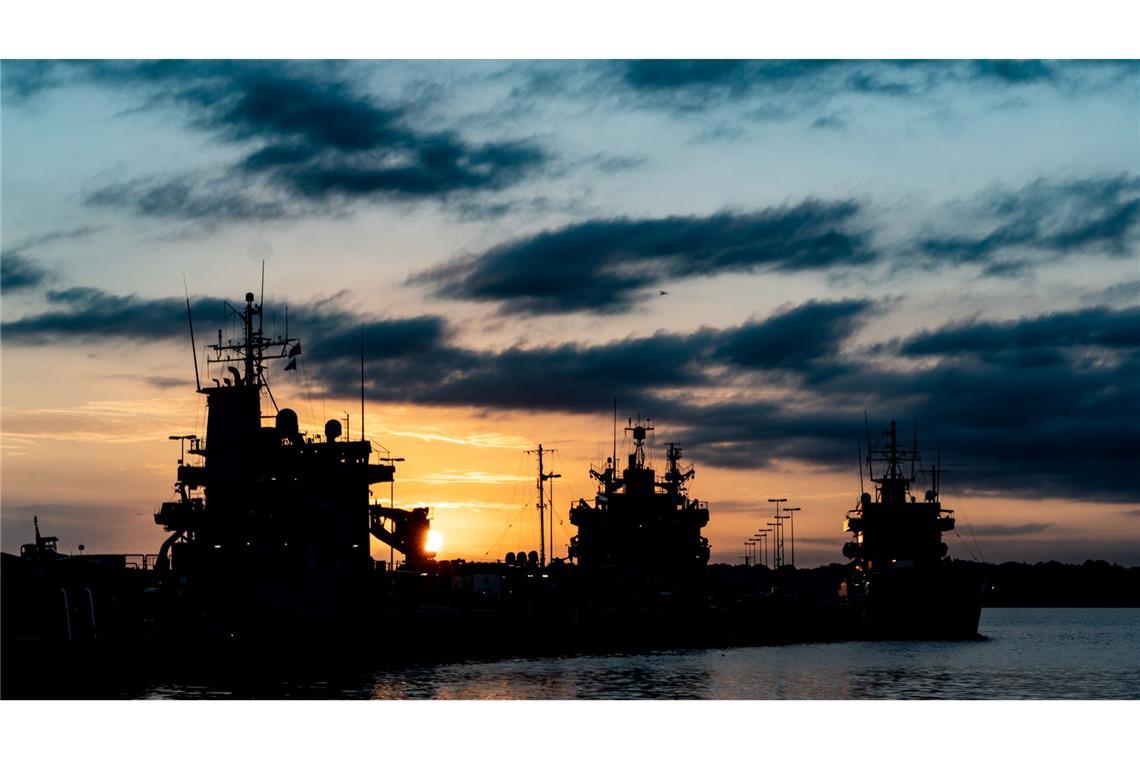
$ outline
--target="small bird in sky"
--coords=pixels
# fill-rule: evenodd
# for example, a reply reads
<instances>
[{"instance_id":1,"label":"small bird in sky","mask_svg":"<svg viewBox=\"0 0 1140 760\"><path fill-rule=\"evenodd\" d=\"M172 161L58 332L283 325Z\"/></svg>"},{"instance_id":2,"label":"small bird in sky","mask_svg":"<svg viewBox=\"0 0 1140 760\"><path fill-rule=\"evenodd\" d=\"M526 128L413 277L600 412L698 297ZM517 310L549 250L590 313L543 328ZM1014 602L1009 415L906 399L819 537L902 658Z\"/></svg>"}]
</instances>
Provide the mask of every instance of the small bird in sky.
<instances>
[{"instance_id":1,"label":"small bird in sky","mask_svg":"<svg viewBox=\"0 0 1140 760\"><path fill-rule=\"evenodd\" d=\"M658 295L661 296L667 295L669 293L668 292L660 289Z\"/></svg>"}]
</instances>

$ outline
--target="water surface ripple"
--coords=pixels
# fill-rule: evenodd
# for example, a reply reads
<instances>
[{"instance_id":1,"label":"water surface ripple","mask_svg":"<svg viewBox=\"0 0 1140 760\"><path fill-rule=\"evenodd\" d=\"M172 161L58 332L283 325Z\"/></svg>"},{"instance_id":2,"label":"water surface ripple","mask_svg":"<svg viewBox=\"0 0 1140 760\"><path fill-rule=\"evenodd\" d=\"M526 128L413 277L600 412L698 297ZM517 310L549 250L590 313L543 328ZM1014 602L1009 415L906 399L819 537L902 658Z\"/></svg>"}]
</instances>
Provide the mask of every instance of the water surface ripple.
<instances>
[{"instance_id":1,"label":"water surface ripple","mask_svg":"<svg viewBox=\"0 0 1140 760\"><path fill-rule=\"evenodd\" d=\"M434 699L1140 699L1140 609L985 609L980 628L985 640L965 642L858 642L538 659L522 659L377 669L331 680L284 681L271 684L159 684L143 695L153 697L216 697Z\"/></svg>"}]
</instances>

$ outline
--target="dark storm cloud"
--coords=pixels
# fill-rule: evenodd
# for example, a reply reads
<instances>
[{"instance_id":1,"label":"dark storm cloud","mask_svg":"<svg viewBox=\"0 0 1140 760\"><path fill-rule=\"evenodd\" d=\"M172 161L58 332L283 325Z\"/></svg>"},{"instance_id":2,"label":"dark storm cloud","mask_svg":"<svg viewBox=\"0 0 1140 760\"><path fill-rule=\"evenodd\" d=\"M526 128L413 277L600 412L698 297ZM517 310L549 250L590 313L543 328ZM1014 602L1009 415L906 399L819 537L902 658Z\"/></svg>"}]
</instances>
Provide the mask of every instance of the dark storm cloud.
<instances>
[{"instance_id":1,"label":"dark storm cloud","mask_svg":"<svg viewBox=\"0 0 1140 760\"><path fill-rule=\"evenodd\" d=\"M18 104L62 84L62 73L55 62L39 60L5 60L0 68L0 94L6 104Z\"/></svg>"},{"instance_id":2,"label":"dark storm cloud","mask_svg":"<svg viewBox=\"0 0 1140 760\"><path fill-rule=\"evenodd\" d=\"M17 345L63 342L97 342L148 339L183 341L189 339L185 299L180 297L151 299L132 295L118 295L94 288L77 287L47 292L48 310L3 323L1 328L6 342ZM362 335L366 352L395 356L445 348L446 324L441 317L426 316L404 319L375 319L353 314L336 305L335 298L292 305L289 310L290 332L311 336L313 343L304 350L304 358L327 362L337 355L358 362ZM191 303L199 333L212 340L213 328L227 323L227 300L213 297L193 297ZM280 316L283 328L284 304L271 304L267 307L266 328ZM241 309L244 304L239 300L231 300L228 305Z\"/></svg>"},{"instance_id":3,"label":"dark storm cloud","mask_svg":"<svg viewBox=\"0 0 1140 760\"><path fill-rule=\"evenodd\" d=\"M900 344L900 354L912 356L945 354L950 355L961 352L984 353L991 355L1011 351L1026 352L1043 349L1054 349L1078 346L1130 349L1140 348L1140 307L1120 309L1096 308L1034 316L1003 322L986 322L974 321L946 326L935 331L923 331L908 338Z\"/></svg>"},{"instance_id":4,"label":"dark storm cloud","mask_svg":"<svg viewBox=\"0 0 1140 760\"><path fill-rule=\"evenodd\" d=\"M436 315L383 320L351 313L336 305L340 296L290 307L291 333L306 336L303 360L338 391L353 392L359 382L359 360L362 341L375 399L447 405L468 405L502 409L540 409L586 412L605 407L616 394L629 402L662 403L653 395L675 388L697 388L708 383L707 372L732 368L743 372L817 373L838 355L844 338L853 333L872 307L863 301L809 302L733 328L704 328L688 334L661 332L645 337L632 337L595 345L572 343L513 347L498 351L477 351L458 345L448 324ZM185 300L178 298L153 299L114 295L91 287L49 292L50 310L2 324L5 338L16 345L61 341L83 342L147 338L186 340ZM198 328L211 336L211 325L225 322L227 308L219 298L194 298L192 303ZM271 304L268 318L281 317L280 308Z\"/></svg>"},{"instance_id":5,"label":"dark storm cloud","mask_svg":"<svg viewBox=\"0 0 1140 760\"><path fill-rule=\"evenodd\" d=\"M409 277L409 283L429 285L435 296L494 303L505 313L550 314L573 312L609 313L626 311L673 280L727 273L822 271L831 273L889 263L893 269L940 269L979 265L986 276L1006 277L1069 257L1099 255L1126 257L1134 251L1140 234L1140 176L1119 175L1037 180L1017 189L991 189L965 201L947 204L936 210L947 233L928 228L910 233L912 242L879 244L874 241L885 225L870 206L854 199L827 201L814 199L750 212L722 212L707 216L677 216L650 218L594 218L508 241L477 253L463 255Z\"/></svg>"},{"instance_id":6,"label":"dark storm cloud","mask_svg":"<svg viewBox=\"0 0 1140 760\"><path fill-rule=\"evenodd\" d=\"M1057 80L1059 76L1056 65L1052 62L1043 60L996 60L979 60L971 62L971 68L974 75L981 80L990 79L1009 84L1017 84L1037 82L1052 82Z\"/></svg>"},{"instance_id":7,"label":"dark storm cloud","mask_svg":"<svg viewBox=\"0 0 1140 760\"><path fill-rule=\"evenodd\" d=\"M907 441L915 420L927 462L940 450L949 469L945 482L948 495L968 493L1138 503L1140 488L1133 474L1140 452L1140 355L1137 351L1136 309L1093 309L1028 317L1017 321L949 324L856 354L852 342L874 308L867 301L810 302L734 327L624 338L601 344L562 343L481 350L464 347L440 317L377 319L344 311L334 298L289 310L294 333L304 337L303 369L335 395L354 396L359 392L361 323L365 348L367 396L375 401L500 410L603 413L617 396L621 409L651 414L670 435L685 442L698 465L751 469L782 461L796 461L844 472L856 472L856 446L864 444L863 413L869 412L875 436L893 417ZM185 304L178 298L150 300L80 288L50 293L50 310L2 325L5 340L14 344L150 337L185 340ZM222 317L222 300L199 298L194 301L196 321L206 335Z\"/></svg>"},{"instance_id":8,"label":"dark storm cloud","mask_svg":"<svg viewBox=\"0 0 1140 760\"><path fill-rule=\"evenodd\" d=\"M849 362L845 371L792 386L797 393L788 402L736 402L684 409L679 421L692 430L696 442L720 465L742 467L773 458L786 458L850 469L855 445L862 439L862 410L869 410L873 418L898 418L906 438L915 419L929 459L938 447L962 467L953 480L964 491L1134 502L1140 499L1140 487L1131 473L1140 456L1140 362L1134 350L1113 351L1101 360L1089 361L1079 349L1072 357L1058 351L1048 363L1031 360L1033 355L1052 346L1032 345L1025 348L982 349L965 354L955 350L925 356L933 365L909 368L874 362ZM1099 334L1092 330L1082 342L1070 334L1058 336L1058 345L1101 350ZM993 329L1019 331L999 323ZM884 419L872 427L882 429Z\"/></svg>"},{"instance_id":9,"label":"dark storm cloud","mask_svg":"<svg viewBox=\"0 0 1140 760\"><path fill-rule=\"evenodd\" d=\"M119 296L94 288L76 287L68 289L48 292L47 299L52 309L3 323L2 330L5 342L15 345L75 341L86 342L134 338L161 339L186 336L186 302L180 298L146 299L131 295ZM218 299L197 299L196 306L202 312L221 315L224 303Z\"/></svg>"},{"instance_id":10,"label":"dark storm cloud","mask_svg":"<svg viewBox=\"0 0 1140 760\"><path fill-rule=\"evenodd\" d=\"M20 254L6 251L0 254L0 291L8 292L36 287L47 281L51 275L47 269L34 260Z\"/></svg>"},{"instance_id":11,"label":"dark storm cloud","mask_svg":"<svg viewBox=\"0 0 1140 760\"><path fill-rule=\"evenodd\" d=\"M400 378L394 385L379 390L375 397L380 400L397 399L435 405L579 412L591 412L610 404L615 394L631 399L645 398L669 386L698 384L701 375L686 347L690 339L686 336L662 334L648 338L631 339L591 346L572 343L533 347L513 347L499 352L477 352L456 348L435 353L412 366L397 362ZM376 365L380 375L393 376L391 362L382 357ZM351 387L351 375L346 375L336 387Z\"/></svg>"},{"instance_id":12,"label":"dark storm cloud","mask_svg":"<svg viewBox=\"0 0 1140 760\"><path fill-rule=\"evenodd\" d=\"M1123 79L1134 87L1140 68L1131 61L976 60L968 61L897 60L866 61L852 60L637 60L606 63L601 80L611 92L635 105L686 114L732 104L758 104L761 110L752 114L787 119L805 113L815 113L835 99L846 96L924 99L947 87L967 87L976 92L1002 93L1040 84L1071 93L1107 86L1119 87Z\"/></svg>"},{"instance_id":13,"label":"dark storm cloud","mask_svg":"<svg viewBox=\"0 0 1140 760\"><path fill-rule=\"evenodd\" d=\"M593 345L567 343L539 346L518 346L495 352L470 350L454 345L438 345L409 361L407 356L388 357L383 349L369 355L370 376L399 377L399 382L378 388L376 398L440 405L466 405L489 408L589 412L604 408L618 395L625 404L664 407L662 393L675 388L697 388L709 383L708 372L731 368L745 372L769 370L785 374L815 372L836 353L842 337L854 331L870 308L865 302L811 303L782 311L765 320L754 320L739 327L723 329L704 328L688 334L659 332L647 337L634 337ZM359 380L358 368L352 361L331 362L322 370L335 387L349 392ZM357 355L358 338L349 335L346 342L350 357Z\"/></svg>"},{"instance_id":14,"label":"dark storm cloud","mask_svg":"<svg viewBox=\"0 0 1140 760\"><path fill-rule=\"evenodd\" d=\"M952 209L944 226L955 230L924 235L917 243L918 252L932 264L981 264L992 274L1016 273L1022 268L1045 258L1054 259L1076 254L1095 253L1123 257L1133 251L1140 226L1140 176L1122 174L1115 176L1092 177L1061 181L1039 179L1016 190L998 189L982 193L975 199Z\"/></svg>"},{"instance_id":15,"label":"dark storm cloud","mask_svg":"<svg viewBox=\"0 0 1140 760\"><path fill-rule=\"evenodd\" d=\"M799 306L781 311L763 320L753 320L737 328L721 331L712 352L713 357L742 368L807 370L821 361L838 358L843 345L873 311L871 301L853 300L825 302L813 300Z\"/></svg>"},{"instance_id":16,"label":"dark storm cloud","mask_svg":"<svg viewBox=\"0 0 1140 760\"><path fill-rule=\"evenodd\" d=\"M628 310L641 292L667 279L714 275L727 272L826 270L867 264L876 258L857 222L860 206L854 201L827 202L809 199L798 204L745 213L723 212L706 217L678 216L648 219L594 219L501 244L478 254L462 257L413 276L409 282L431 285L438 296L499 303L504 312L551 313L579 311L610 312Z\"/></svg>"},{"instance_id":17,"label":"dark storm cloud","mask_svg":"<svg viewBox=\"0 0 1140 760\"><path fill-rule=\"evenodd\" d=\"M189 125L246 151L222 175L206 178L190 175L133 180L93 190L86 198L94 205L117 205L145 215L222 220L274 218L302 213L326 213L358 200L413 200L494 191L518 183L543 168L551 156L537 145L520 139L473 143L453 130L419 127L410 107L385 103L366 92L360 76L347 64L316 62L201 61L113 61L60 63L50 75L37 67L16 71L12 90L26 97L59 81L80 81L140 94L149 107L172 107L184 112Z\"/></svg>"},{"instance_id":18,"label":"dark storm cloud","mask_svg":"<svg viewBox=\"0 0 1140 760\"><path fill-rule=\"evenodd\" d=\"M811 80L830 69L844 65L840 60L696 60L658 59L620 62L616 64L623 84L634 91L657 93L674 93L685 92L702 93L706 96L728 93L739 95L762 87L786 89Z\"/></svg>"}]
</instances>

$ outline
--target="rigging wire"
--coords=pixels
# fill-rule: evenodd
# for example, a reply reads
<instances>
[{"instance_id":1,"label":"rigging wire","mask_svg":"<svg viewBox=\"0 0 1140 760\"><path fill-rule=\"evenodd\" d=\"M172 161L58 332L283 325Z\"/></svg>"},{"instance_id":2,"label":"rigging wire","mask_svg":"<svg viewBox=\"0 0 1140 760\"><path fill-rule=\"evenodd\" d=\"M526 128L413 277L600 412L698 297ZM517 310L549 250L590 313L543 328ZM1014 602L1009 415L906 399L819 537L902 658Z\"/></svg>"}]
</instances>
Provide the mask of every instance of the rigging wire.
<instances>
[{"instance_id":1,"label":"rigging wire","mask_svg":"<svg viewBox=\"0 0 1140 760\"><path fill-rule=\"evenodd\" d=\"M984 553L972 529L972 524L963 506L959 503L958 510L960 511L974 545L977 550L980 561L985 562ZM953 476L950 479L949 491L953 497L960 502L961 498L961 494L954 481ZM957 527L954 531L957 532Z\"/></svg>"},{"instance_id":2,"label":"rigging wire","mask_svg":"<svg viewBox=\"0 0 1140 760\"><path fill-rule=\"evenodd\" d=\"M525 504L514 513L511 520L493 545L484 553L483 557L485 558L491 554L491 552L498 548L503 538L513 525L522 511L526 509L529 505Z\"/></svg>"},{"instance_id":3,"label":"rigging wire","mask_svg":"<svg viewBox=\"0 0 1140 760\"><path fill-rule=\"evenodd\" d=\"M524 461L526 457L525 452L520 452L518 461L513 478L513 483L512 494L508 503L515 505L518 488L521 481L519 477L521 473ZM497 548L504 537L513 525L518 516L518 512L515 512L503 532L494 543L488 549L483 555L483 557L489 556L491 552ZM524 503L519 512L529 506Z\"/></svg>"},{"instance_id":4,"label":"rigging wire","mask_svg":"<svg viewBox=\"0 0 1140 760\"><path fill-rule=\"evenodd\" d=\"M554 508L554 501L552 497L551 502L551 509L560 526L563 528L563 532L567 539L573 538L570 534L569 530L558 513ZM565 480L567 489L570 495L570 503L573 504L577 502L574 489L570 477L566 476ZM560 452L556 451L556 456L559 468L565 473L568 471L563 461Z\"/></svg>"}]
</instances>

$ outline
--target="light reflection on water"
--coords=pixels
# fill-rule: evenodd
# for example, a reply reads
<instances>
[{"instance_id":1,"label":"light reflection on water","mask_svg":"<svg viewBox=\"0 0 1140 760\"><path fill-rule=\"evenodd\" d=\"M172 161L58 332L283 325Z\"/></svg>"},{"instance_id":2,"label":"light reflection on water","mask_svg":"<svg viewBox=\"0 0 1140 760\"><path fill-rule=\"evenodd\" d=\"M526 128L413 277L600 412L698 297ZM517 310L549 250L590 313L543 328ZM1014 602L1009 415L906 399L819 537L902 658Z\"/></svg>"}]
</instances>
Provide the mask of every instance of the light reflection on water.
<instances>
[{"instance_id":1,"label":"light reflection on water","mask_svg":"<svg viewBox=\"0 0 1140 760\"><path fill-rule=\"evenodd\" d=\"M879 699L1140 699L1140 609L985 609L980 629L986 640L966 642L858 642L600 656L473 662L373 670L333 682L322 681L234 686L169 684L150 690L148 697L272 697L414 699Z\"/></svg>"}]
</instances>

